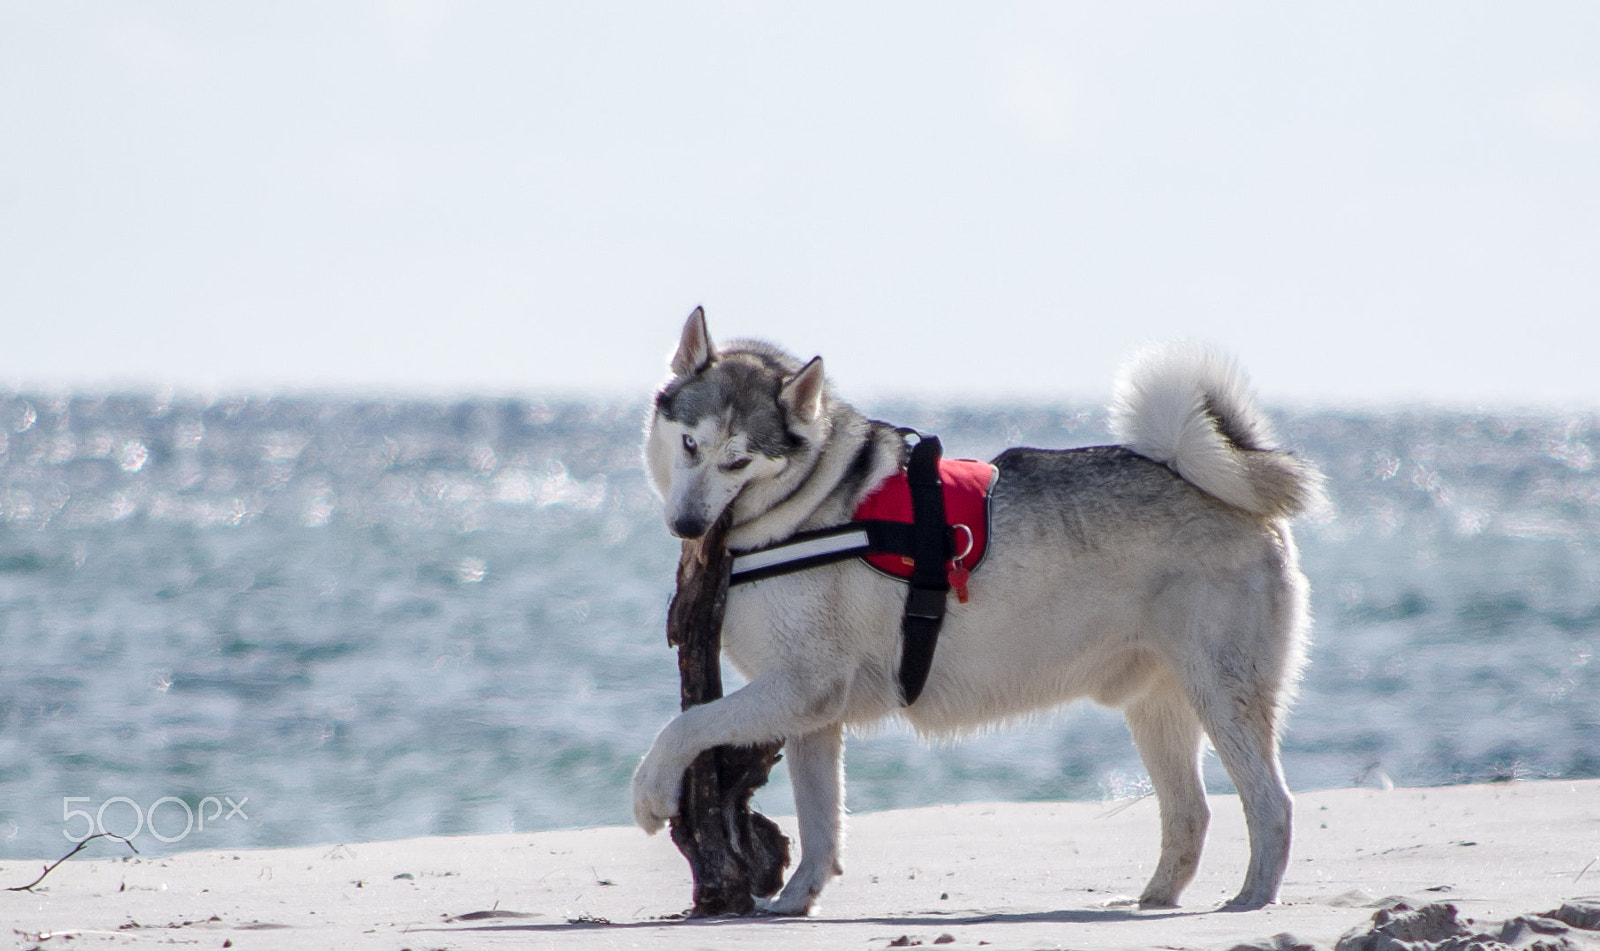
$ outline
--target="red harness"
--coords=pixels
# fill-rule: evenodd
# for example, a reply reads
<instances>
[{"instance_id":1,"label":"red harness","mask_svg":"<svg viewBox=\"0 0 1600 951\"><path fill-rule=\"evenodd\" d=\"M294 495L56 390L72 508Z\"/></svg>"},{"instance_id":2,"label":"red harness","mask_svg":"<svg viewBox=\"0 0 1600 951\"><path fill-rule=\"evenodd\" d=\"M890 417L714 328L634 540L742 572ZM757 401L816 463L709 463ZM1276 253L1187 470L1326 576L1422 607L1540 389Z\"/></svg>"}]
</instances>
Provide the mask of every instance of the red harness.
<instances>
[{"instance_id":1,"label":"red harness","mask_svg":"<svg viewBox=\"0 0 1600 951\"><path fill-rule=\"evenodd\" d=\"M967 603L967 574L978 566L986 553L989 533L989 496L997 475L996 467L986 462L963 459L939 459L939 477L943 487L946 521L953 533L954 555L946 564L948 578L961 603ZM901 470L873 488L854 511L854 521L883 521L909 524L913 521L911 497L906 471ZM871 567L901 580L910 580L913 570L913 558L891 553L871 553L861 556Z\"/></svg>"}]
</instances>

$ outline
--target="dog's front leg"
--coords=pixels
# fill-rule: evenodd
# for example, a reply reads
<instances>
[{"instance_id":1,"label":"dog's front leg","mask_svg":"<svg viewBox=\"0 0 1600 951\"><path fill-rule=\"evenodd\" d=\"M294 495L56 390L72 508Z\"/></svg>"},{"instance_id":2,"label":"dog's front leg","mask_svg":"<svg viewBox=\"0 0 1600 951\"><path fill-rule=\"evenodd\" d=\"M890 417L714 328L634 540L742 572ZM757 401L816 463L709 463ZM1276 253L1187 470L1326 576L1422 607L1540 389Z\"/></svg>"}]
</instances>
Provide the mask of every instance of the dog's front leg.
<instances>
[{"instance_id":1,"label":"dog's front leg","mask_svg":"<svg viewBox=\"0 0 1600 951\"><path fill-rule=\"evenodd\" d=\"M732 694L681 713L663 728L634 775L632 787L635 823L652 835L678 812L683 773L700 752L720 745L743 746L802 736L839 720L847 697L848 684L802 673L764 674Z\"/></svg>"},{"instance_id":2,"label":"dog's front leg","mask_svg":"<svg viewBox=\"0 0 1600 951\"><path fill-rule=\"evenodd\" d=\"M831 878L843 873L839 862L843 819L843 792L842 727L837 723L787 741L787 757L796 806L801 845L801 861L780 895L769 904L766 910L779 915L804 915L810 912L815 900Z\"/></svg>"}]
</instances>

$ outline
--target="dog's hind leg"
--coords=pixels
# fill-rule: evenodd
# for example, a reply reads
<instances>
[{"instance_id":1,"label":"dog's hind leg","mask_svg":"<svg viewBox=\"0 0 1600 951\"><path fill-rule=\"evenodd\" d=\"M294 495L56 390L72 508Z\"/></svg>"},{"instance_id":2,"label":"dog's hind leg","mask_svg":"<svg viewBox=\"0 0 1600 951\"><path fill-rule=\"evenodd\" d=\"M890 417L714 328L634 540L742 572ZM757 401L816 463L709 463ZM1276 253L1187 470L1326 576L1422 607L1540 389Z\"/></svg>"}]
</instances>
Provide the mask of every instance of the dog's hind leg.
<instances>
[{"instance_id":1,"label":"dog's hind leg","mask_svg":"<svg viewBox=\"0 0 1600 951\"><path fill-rule=\"evenodd\" d=\"M1275 901L1288 863L1292 831L1292 800L1280 765L1275 725L1277 710L1276 692L1265 685L1225 676L1216 676L1209 689L1192 692L1203 725L1238 792L1246 818L1251 852L1249 869L1239 894L1227 903L1224 910L1255 910ZM1248 664L1231 671L1250 668Z\"/></svg>"},{"instance_id":2,"label":"dog's hind leg","mask_svg":"<svg viewBox=\"0 0 1600 951\"><path fill-rule=\"evenodd\" d=\"M843 765L842 726L835 724L789 740L786 747L800 833L801 861L780 895L767 906L767 911L782 915L806 915L830 878L842 873L840 862L843 816Z\"/></svg>"},{"instance_id":3,"label":"dog's hind leg","mask_svg":"<svg viewBox=\"0 0 1600 951\"><path fill-rule=\"evenodd\" d=\"M1147 692L1124 710L1128 724L1157 795L1161 819L1161 848L1159 864L1140 897L1141 907L1173 907L1196 873L1210 817L1200 765L1201 725L1177 682L1164 673Z\"/></svg>"}]
</instances>

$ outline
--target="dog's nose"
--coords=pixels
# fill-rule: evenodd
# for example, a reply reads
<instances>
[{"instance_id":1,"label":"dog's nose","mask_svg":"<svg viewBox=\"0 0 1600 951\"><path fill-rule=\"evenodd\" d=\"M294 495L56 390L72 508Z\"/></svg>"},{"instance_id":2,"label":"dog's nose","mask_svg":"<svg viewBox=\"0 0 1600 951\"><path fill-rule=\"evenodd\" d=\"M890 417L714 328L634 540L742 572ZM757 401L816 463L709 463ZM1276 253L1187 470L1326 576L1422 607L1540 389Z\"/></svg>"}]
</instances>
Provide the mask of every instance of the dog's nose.
<instances>
[{"instance_id":1,"label":"dog's nose","mask_svg":"<svg viewBox=\"0 0 1600 951\"><path fill-rule=\"evenodd\" d=\"M682 539L693 539L701 537L706 531L708 527L707 521L703 517L694 515L684 515L675 520L672 525L673 533Z\"/></svg>"}]
</instances>

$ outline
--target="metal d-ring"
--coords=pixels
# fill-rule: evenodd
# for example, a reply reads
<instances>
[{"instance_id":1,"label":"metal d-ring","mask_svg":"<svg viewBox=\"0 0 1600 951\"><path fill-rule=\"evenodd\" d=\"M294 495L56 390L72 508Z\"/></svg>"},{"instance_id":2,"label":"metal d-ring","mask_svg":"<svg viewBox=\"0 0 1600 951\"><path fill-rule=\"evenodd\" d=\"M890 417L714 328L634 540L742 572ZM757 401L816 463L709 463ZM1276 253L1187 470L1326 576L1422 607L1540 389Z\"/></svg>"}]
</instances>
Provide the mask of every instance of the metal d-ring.
<instances>
[{"instance_id":1,"label":"metal d-ring","mask_svg":"<svg viewBox=\"0 0 1600 951\"><path fill-rule=\"evenodd\" d=\"M975 536L970 527L965 524L959 523L951 526L952 530L959 530L966 533L966 545L952 560L958 563L967 557L972 551L975 546Z\"/></svg>"}]
</instances>

